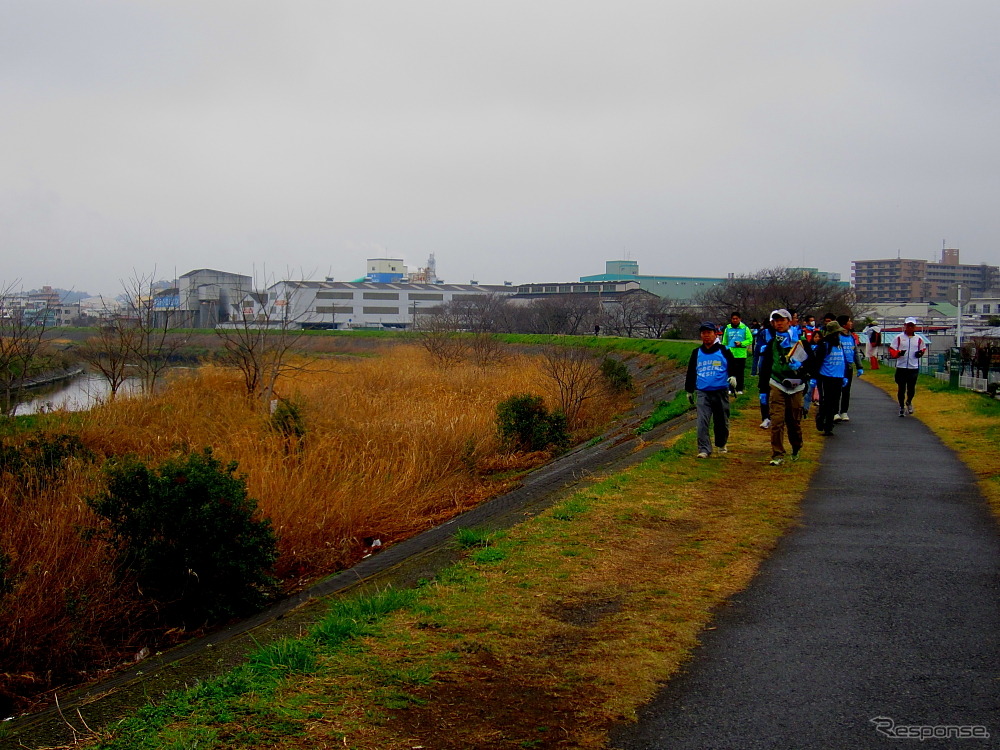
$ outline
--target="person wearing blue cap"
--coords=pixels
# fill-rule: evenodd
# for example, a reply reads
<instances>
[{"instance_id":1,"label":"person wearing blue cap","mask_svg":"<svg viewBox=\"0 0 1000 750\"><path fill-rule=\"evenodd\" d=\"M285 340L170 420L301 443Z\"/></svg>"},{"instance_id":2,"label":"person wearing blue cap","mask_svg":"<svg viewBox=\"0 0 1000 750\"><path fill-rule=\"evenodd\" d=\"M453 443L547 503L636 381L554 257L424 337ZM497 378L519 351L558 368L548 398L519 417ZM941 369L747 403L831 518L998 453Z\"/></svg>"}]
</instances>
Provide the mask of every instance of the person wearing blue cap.
<instances>
[{"instance_id":1,"label":"person wearing blue cap","mask_svg":"<svg viewBox=\"0 0 1000 750\"><path fill-rule=\"evenodd\" d=\"M735 388L737 364L729 350L719 344L717 327L711 322L703 322L698 329L702 344L692 351L688 366L685 387L690 402L695 404L695 392L697 392L697 428L698 458L706 459L712 454L712 442L710 438L710 424L714 427L715 446L719 453L726 454L729 434L729 390Z\"/></svg>"}]
</instances>

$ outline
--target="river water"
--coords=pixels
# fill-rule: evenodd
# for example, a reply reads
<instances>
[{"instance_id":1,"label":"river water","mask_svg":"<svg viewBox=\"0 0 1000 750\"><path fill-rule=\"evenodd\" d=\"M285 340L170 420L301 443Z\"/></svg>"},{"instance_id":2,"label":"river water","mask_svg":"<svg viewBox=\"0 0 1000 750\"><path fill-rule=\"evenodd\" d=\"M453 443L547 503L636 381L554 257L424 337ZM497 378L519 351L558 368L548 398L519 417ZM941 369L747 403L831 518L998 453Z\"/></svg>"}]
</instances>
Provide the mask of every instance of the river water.
<instances>
[{"instance_id":1,"label":"river water","mask_svg":"<svg viewBox=\"0 0 1000 750\"><path fill-rule=\"evenodd\" d=\"M106 399L111 393L106 379L97 374L85 373L72 379L49 386L28 391L25 395L25 399L16 407L15 415L33 414L54 409L66 409L72 411L86 410ZM141 386L139 379L130 377L119 389L119 394L123 395L137 391Z\"/></svg>"}]
</instances>

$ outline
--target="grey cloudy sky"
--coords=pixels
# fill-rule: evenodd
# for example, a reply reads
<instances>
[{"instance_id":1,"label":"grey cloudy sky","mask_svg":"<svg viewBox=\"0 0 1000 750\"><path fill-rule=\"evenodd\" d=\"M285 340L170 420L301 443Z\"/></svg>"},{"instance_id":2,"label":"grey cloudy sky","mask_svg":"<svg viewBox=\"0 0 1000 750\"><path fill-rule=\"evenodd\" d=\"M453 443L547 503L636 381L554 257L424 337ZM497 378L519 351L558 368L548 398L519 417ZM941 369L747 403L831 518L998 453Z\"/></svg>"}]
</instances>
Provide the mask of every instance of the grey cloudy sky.
<instances>
[{"instance_id":1,"label":"grey cloudy sky","mask_svg":"<svg viewBox=\"0 0 1000 750\"><path fill-rule=\"evenodd\" d=\"M893 256L936 258L944 240L962 250L962 262L1000 262L998 96L1000 5L996 0L502 0L272 0L0 0L0 240L3 281L111 293L133 272L165 278L203 266L261 277L361 277L366 257L402 257L414 269L435 252L440 276L454 282L550 281L603 272L605 259L631 257L646 274L719 275L777 265L815 266L849 275L851 259Z\"/></svg>"}]
</instances>

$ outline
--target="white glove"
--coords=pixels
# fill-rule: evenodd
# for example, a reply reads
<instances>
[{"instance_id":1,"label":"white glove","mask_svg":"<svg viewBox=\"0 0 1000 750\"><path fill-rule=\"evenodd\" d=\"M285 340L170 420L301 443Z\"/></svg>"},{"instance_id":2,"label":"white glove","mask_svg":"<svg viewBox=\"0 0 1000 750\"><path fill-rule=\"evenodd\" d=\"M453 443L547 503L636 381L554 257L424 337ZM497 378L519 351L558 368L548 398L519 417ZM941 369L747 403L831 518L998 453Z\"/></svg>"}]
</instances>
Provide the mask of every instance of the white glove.
<instances>
[{"instance_id":1,"label":"white glove","mask_svg":"<svg viewBox=\"0 0 1000 750\"><path fill-rule=\"evenodd\" d=\"M735 376L730 376L728 379L728 383L731 388L735 389L737 384L737 380L736 380Z\"/></svg>"}]
</instances>

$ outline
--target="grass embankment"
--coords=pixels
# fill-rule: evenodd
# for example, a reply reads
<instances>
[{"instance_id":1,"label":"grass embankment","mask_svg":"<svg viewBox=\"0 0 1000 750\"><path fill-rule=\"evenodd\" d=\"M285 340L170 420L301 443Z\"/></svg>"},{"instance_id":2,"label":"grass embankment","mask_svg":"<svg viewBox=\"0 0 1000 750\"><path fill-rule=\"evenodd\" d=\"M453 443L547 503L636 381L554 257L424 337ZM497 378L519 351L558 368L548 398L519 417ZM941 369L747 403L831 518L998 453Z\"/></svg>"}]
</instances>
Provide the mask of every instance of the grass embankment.
<instances>
[{"instance_id":1,"label":"grass embankment","mask_svg":"<svg viewBox=\"0 0 1000 750\"><path fill-rule=\"evenodd\" d=\"M113 728L98 744L101 748L236 747L461 748L604 747L609 726L633 714L686 659L714 610L726 597L746 586L759 563L793 522L821 447L818 441L808 441L801 462L776 468L765 465L770 453L768 435L756 427L757 415L748 395L734 416L729 455L705 461L695 459L694 435L688 433L636 467L590 483L549 511L495 538L465 531L455 542L470 548L466 559L410 594L333 602L330 618L296 640L268 648L237 672L170 698Z\"/></svg>"},{"instance_id":2,"label":"grass embankment","mask_svg":"<svg viewBox=\"0 0 1000 750\"><path fill-rule=\"evenodd\" d=\"M983 394L964 389L956 389L932 376L920 375L914 399L915 416L928 425L943 442L957 452L959 457L975 474L981 489L995 515L1000 519L1000 461L997 456L1000 443L1000 401ZM866 370L865 378L896 399L897 388L893 380L894 370L888 366L875 371Z\"/></svg>"},{"instance_id":3,"label":"grass embankment","mask_svg":"<svg viewBox=\"0 0 1000 750\"><path fill-rule=\"evenodd\" d=\"M304 435L281 433L263 410L246 400L238 374L212 366L178 379L153 397L119 399L82 414L52 414L30 419L31 427L4 437L0 460L0 708L10 709L10 702L53 686L85 679L99 668L117 665L144 647L154 650L165 645L162 630L173 625L172 639L181 639L203 623L160 623L155 608L114 564L115 554L101 532L103 526L86 502L103 488L102 460L131 453L152 464L210 446L222 462L236 461L262 514L271 520L278 537L279 557L276 570L285 591L355 562L364 552L364 537L378 537L386 545L436 524L503 490L516 472L540 464L548 456L512 454L497 441L495 426L496 403L515 393L539 393L554 408L557 388L546 379L537 358L517 355L487 369L459 363L446 369L434 366L422 349L400 346L384 357L308 360L278 383L278 393L297 404ZM584 440L627 406L627 397L606 395L586 401L577 436ZM32 438L65 433L79 438L87 454L47 457L48 447L27 451ZM41 470L22 469L20 457L31 453Z\"/></svg>"}]
</instances>

